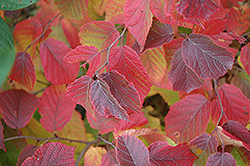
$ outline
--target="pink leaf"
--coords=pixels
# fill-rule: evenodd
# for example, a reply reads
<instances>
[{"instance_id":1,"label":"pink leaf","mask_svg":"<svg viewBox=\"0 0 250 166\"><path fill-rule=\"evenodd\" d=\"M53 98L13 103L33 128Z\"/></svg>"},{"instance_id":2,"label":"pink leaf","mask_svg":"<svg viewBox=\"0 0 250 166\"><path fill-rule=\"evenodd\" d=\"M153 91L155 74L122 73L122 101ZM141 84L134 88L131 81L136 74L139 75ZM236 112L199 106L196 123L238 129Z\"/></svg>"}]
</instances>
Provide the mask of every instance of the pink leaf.
<instances>
[{"instance_id":1,"label":"pink leaf","mask_svg":"<svg viewBox=\"0 0 250 166\"><path fill-rule=\"evenodd\" d=\"M194 33L198 34L197 33L209 35L210 36L219 34L225 30L226 28L225 23L226 25L227 20L221 19L213 19L211 20L206 21L201 25L203 26L199 25L196 25L193 30L193 34Z\"/></svg>"},{"instance_id":2,"label":"pink leaf","mask_svg":"<svg viewBox=\"0 0 250 166\"><path fill-rule=\"evenodd\" d=\"M240 57L243 66L244 66L245 69L249 76L250 74L250 62L249 64L250 60L250 44L245 45L243 48L242 46L241 55L241 59Z\"/></svg>"},{"instance_id":3,"label":"pink leaf","mask_svg":"<svg viewBox=\"0 0 250 166\"><path fill-rule=\"evenodd\" d=\"M64 17L61 21L61 25L65 35L67 39L70 44L71 48L75 48L76 46L80 45L80 41L78 35L79 32L76 27L72 24L70 20Z\"/></svg>"},{"instance_id":4,"label":"pink leaf","mask_svg":"<svg viewBox=\"0 0 250 166\"><path fill-rule=\"evenodd\" d=\"M149 152L150 162L151 166L167 165L171 166L180 165L192 165L194 161L197 157L191 152L186 143L182 144L180 144L174 147L167 144L167 142L158 141L153 143L148 147Z\"/></svg>"},{"instance_id":5,"label":"pink leaf","mask_svg":"<svg viewBox=\"0 0 250 166\"><path fill-rule=\"evenodd\" d=\"M39 104L39 99L34 95L23 90L12 89L10 90L4 91L0 93L0 97L1 113L3 118L9 127L16 129L16 128L20 129L26 126L30 120L33 114L37 108Z\"/></svg>"},{"instance_id":6,"label":"pink leaf","mask_svg":"<svg viewBox=\"0 0 250 166\"><path fill-rule=\"evenodd\" d=\"M44 145L37 149L33 156L26 159L22 165L22 166L39 165L61 165L74 166L75 161L74 158L74 151L76 147L70 147L63 144L59 142L51 142Z\"/></svg>"},{"instance_id":7,"label":"pink leaf","mask_svg":"<svg viewBox=\"0 0 250 166\"><path fill-rule=\"evenodd\" d=\"M17 82L23 86L31 90L34 88L35 82L36 80L35 67L31 59L31 57L28 53L22 52L18 52L16 55L15 61L13 65L12 71L10 73L9 78L16 81Z\"/></svg>"},{"instance_id":8,"label":"pink leaf","mask_svg":"<svg viewBox=\"0 0 250 166\"><path fill-rule=\"evenodd\" d=\"M49 38L40 45L40 52L42 65L44 69L44 74L47 80L51 82L51 83L55 85L59 85L66 84L71 82L77 77L79 69L79 63L71 64L68 63L63 61L63 58L70 50L67 45L60 41L52 38Z\"/></svg>"},{"instance_id":9,"label":"pink leaf","mask_svg":"<svg viewBox=\"0 0 250 166\"><path fill-rule=\"evenodd\" d=\"M77 46L77 47L69 52L64 56L63 60L70 63L76 63L74 62L84 61L88 62L92 60L93 60L93 59L98 53L98 51L96 47L92 46Z\"/></svg>"},{"instance_id":10,"label":"pink leaf","mask_svg":"<svg viewBox=\"0 0 250 166\"><path fill-rule=\"evenodd\" d=\"M174 104L170 107L170 110L165 118L165 120L166 128L165 128L167 135L168 136L177 143L184 142L188 142L195 138L196 137L202 134L206 131L207 124L209 123L210 111L210 101L209 101L202 95L193 94L187 96L183 99Z\"/></svg>"},{"instance_id":11,"label":"pink leaf","mask_svg":"<svg viewBox=\"0 0 250 166\"><path fill-rule=\"evenodd\" d=\"M114 138L116 139L118 135L119 136L128 135L133 136L137 136L135 137L141 136L155 134L160 131L157 129L146 128L142 128L140 129L131 129L120 132L117 136L115 134Z\"/></svg>"},{"instance_id":12,"label":"pink leaf","mask_svg":"<svg viewBox=\"0 0 250 166\"><path fill-rule=\"evenodd\" d=\"M249 119L250 111L250 103L247 97L243 95L239 88L236 87L232 85L227 84L223 84L219 89L218 87L218 94L220 98L224 113L221 120L219 124L223 124L229 120L233 120L241 122L243 125L247 125ZM220 102L218 98L218 96L216 96L212 103L212 110L211 115L212 121L216 124L219 119L222 110L221 109Z\"/></svg>"},{"instance_id":13,"label":"pink leaf","mask_svg":"<svg viewBox=\"0 0 250 166\"><path fill-rule=\"evenodd\" d=\"M126 135L124 136L118 137L116 152L118 161L120 165L126 165L145 166L149 166L149 153L146 147L141 140L140 140L133 136Z\"/></svg>"},{"instance_id":14,"label":"pink leaf","mask_svg":"<svg viewBox=\"0 0 250 166\"><path fill-rule=\"evenodd\" d=\"M125 20L124 18L125 25L136 39L140 46L140 50L143 50L149 30L151 26L152 22L152 16L153 16L150 10L149 4L149 0L139 0L141 1L135 0L127 0L127 1L124 8L125 12Z\"/></svg>"},{"instance_id":15,"label":"pink leaf","mask_svg":"<svg viewBox=\"0 0 250 166\"><path fill-rule=\"evenodd\" d=\"M189 19L190 18L196 18L207 19L219 9L218 3L217 0L212 0L214 1L208 0L194 0L196 1L188 0L183 0L178 4L177 5L177 9L178 13L182 14L184 16Z\"/></svg>"},{"instance_id":16,"label":"pink leaf","mask_svg":"<svg viewBox=\"0 0 250 166\"><path fill-rule=\"evenodd\" d=\"M97 129L100 134L103 134L113 131L113 130L115 126L119 121L119 119L112 117L107 118L103 116L100 115L100 114L95 111L93 111L93 114L91 114L87 112L86 111L87 119L89 123L92 128Z\"/></svg>"},{"instance_id":17,"label":"pink leaf","mask_svg":"<svg viewBox=\"0 0 250 166\"><path fill-rule=\"evenodd\" d=\"M150 8L152 13L160 22L165 23L167 20L167 14L165 12L165 0L150 0Z\"/></svg>"},{"instance_id":18,"label":"pink leaf","mask_svg":"<svg viewBox=\"0 0 250 166\"><path fill-rule=\"evenodd\" d=\"M148 75L139 57L135 51L130 47L126 45L122 46L116 47L115 48L111 50L110 57L110 61L109 66L110 64L110 70L117 70L120 74L124 75L127 80L133 82L134 85L139 94L140 98L140 102L143 103L145 97L148 93L150 89L151 86Z\"/></svg>"},{"instance_id":19,"label":"pink leaf","mask_svg":"<svg viewBox=\"0 0 250 166\"><path fill-rule=\"evenodd\" d=\"M99 76L109 85L110 91L111 93L121 106L129 113L135 112L139 112L141 111L140 102L140 98L138 93L133 84L134 83L129 83L124 76L119 73L115 70L113 70L108 73L103 73Z\"/></svg>"},{"instance_id":20,"label":"pink leaf","mask_svg":"<svg viewBox=\"0 0 250 166\"><path fill-rule=\"evenodd\" d=\"M18 157L18 160L17 165L21 165L25 160L27 158L32 156L35 152L37 148L35 145L27 145L22 151Z\"/></svg>"},{"instance_id":21,"label":"pink leaf","mask_svg":"<svg viewBox=\"0 0 250 166\"><path fill-rule=\"evenodd\" d=\"M226 152L227 153L216 152L218 153L215 153L210 156L209 157L207 161L206 166L236 166L236 162L232 155L231 154Z\"/></svg>"},{"instance_id":22,"label":"pink leaf","mask_svg":"<svg viewBox=\"0 0 250 166\"><path fill-rule=\"evenodd\" d=\"M199 159L195 161L195 165L205 165L206 162L208 157L213 153L215 153L217 149L218 143L216 139L217 138L206 133L205 133L199 136L194 139L188 144L190 148L193 152L195 154L199 157Z\"/></svg>"},{"instance_id":23,"label":"pink leaf","mask_svg":"<svg viewBox=\"0 0 250 166\"><path fill-rule=\"evenodd\" d=\"M222 127L224 129L231 134L237 138L241 141L242 141L243 145L250 151L250 133L247 128L240 123L240 122L232 120L229 121L224 123Z\"/></svg>"},{"instance_id":24,"label":"pink leaf","mask_svg":"<svg viewBox=\"0 0 250 166\"><path fill-rule=\"evenodd\" d=\"M225 74L227 70L232 68L234 58L233 57L231 52L229 52L225 49L214 44L210 38L208 36L204 35L199 35L191 34L189 38L185 39L182 44L182 50L181 48L182 56L184 61L190 68L194 70L199 77L205 80L210 79L216 79L221 76Z\"/></svg>"},{"instance_id":25,"label":"pink leaf","mask_svg":"<svg viewBox=\"0 0 250 166\"><path fill-rule=\"evenodd\" d=\"M0 123L0 148L4 150L6 153L6 148L4 142L4 136L3 129L4 129L1 122ZM1 106L0 109L1 111Z\"/></svg>"},{"instance_id":26,"label":"pink leaf","mask_svg":"<svg viewBox=\"0 0 250 166\"><path fill-rule=\"evenodd\" d=\"M94 108L99 114L108 118L109 117L113 116L119 119L128 120L128 117L127 110L124 109L114 97L111 93L108 84L100 78L99 78L92 83L90 91L90 98Z\"/></svg>"},{"instance_id":27,"label":"pink leaf","mask_svg":"<svg viewBox=\"0 0 250 166\"><path fill-rule=\"evenodd\" d=\"M118 163L117 159L116 158L116 153L115 149L113 149L109 151L102 157L101 161L102 161L100 166L109 166L107 165L112 166Z\"/></svg>"},{"instance_id":28,"label":"pink leaf","mask_svg":"<svg viewBox=\"0 0 250 166\"><path fill-rule=\"evenodd\" d=\"M195 89L199 88L204 85L203 84L202 80L198 77L196 73L185 64L182 58L181 53L181 49L178 49L172 58L171 65L172 66L170 71L169 74L169 80L173 86L173 90L178 91L189 93Z\"/></svg>"},{"instance_id":29,"label":"pink leaf","mask_svg":"<svg viewBox=\"0 0 250 166\"><path fill-rule=\"evenodd\" d=\"M85 75L77 79L72 83L67 86L67 97L71 98L75 102L84 106L86 110L90 112L92 109L92 104L90 100L90 92L91 84L93 83L93 79L88 76Z\"/></svg>"},{"instance_id":30,"label":"pink leaf","mask_svg":"<svg viewBox=\"0 0 250 166\"><path fill-rule=\"evenodd\" d=\"M39 107L39 113L43 115L40 121L42 125L46 130L50 132L59 131L64 127L71 118L72 115L75 107L75 102L71 101L67 96L66 98L66 88L64 85L60 86L52 86L52 85L45 89L45 90L41 98L41 103Z\"/></svg>"},{"instance_id":31,"label":"pink leaf","mask_svg":"<svg viewBox=\"0 0 250 166\"><path fill-rule=\"evenodd\" d=\"M173 39L174 35L173 34L173 29L171 25L169 24L162 23L158 20L155 18L153 19L152 28L151 26L148 36L147 34L147 39L144 48L144 50L151 48L153 48L161 46L165 43L170 43Z\"/></svg>"}]
</instances>

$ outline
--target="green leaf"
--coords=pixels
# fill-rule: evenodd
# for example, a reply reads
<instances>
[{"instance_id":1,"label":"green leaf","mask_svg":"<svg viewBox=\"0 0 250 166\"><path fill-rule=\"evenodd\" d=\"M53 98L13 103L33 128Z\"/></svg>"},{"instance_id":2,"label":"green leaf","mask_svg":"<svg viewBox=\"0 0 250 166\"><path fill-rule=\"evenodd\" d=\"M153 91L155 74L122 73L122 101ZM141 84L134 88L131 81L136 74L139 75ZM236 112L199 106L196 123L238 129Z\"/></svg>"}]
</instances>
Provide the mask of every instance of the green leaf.
<instances>
[{"instance_id":1,"label":"green leaf","mask_svg":"<svg viewBox=\"0 0 250 166\"><path fill-rule=\"evenodd\" d=\"M0 0L0 10L16 10L27 7L28 6L35 3L38 0Z\"/></svg>"},{"instance_id":2,"label":"green leaf","mask_svg":"<svg viewBox=\"0 0 250 166\"><path fill-rule=\"evenodd\" d=\"M0 72L1 70L0 79L0 86L6 78L6 77L9 73L11 68L14 61L15 56L14 43L12 34L9 28L2 18L0 17L0 54Z\"/></svg>"}]
</instances>

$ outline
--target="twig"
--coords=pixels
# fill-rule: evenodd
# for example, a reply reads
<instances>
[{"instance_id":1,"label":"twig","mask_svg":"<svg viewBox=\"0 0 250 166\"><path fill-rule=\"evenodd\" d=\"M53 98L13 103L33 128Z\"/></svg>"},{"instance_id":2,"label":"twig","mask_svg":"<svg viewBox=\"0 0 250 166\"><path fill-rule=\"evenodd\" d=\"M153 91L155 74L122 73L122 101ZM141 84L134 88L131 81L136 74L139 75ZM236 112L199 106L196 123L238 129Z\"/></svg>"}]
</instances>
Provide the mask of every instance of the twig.
<instances>
[{"instance_id":1,"label":"twig","mask_svg":"<svg viewBox=\"0 0 250 166\"><path fill-rule=\"evenodd\" d=\"M78 157L76 162L75 165L75 166L79 166L78 165L83 156L91 145L96 143L100 140L98 139L96 140L95 140L91 142L87 143L85 147Z\"/></svg>"},{"instance_id":2,"label":"twig","mask_svg":"<svg viewBox=\"0 0 250 166\"><path fill-rule=\"evenodd\" d=\"M98 138L107 144L111 145L115 150L116 148L113 143L110 142L106 140L100 136L98 134Z\"/></svg>"}]
</instances>

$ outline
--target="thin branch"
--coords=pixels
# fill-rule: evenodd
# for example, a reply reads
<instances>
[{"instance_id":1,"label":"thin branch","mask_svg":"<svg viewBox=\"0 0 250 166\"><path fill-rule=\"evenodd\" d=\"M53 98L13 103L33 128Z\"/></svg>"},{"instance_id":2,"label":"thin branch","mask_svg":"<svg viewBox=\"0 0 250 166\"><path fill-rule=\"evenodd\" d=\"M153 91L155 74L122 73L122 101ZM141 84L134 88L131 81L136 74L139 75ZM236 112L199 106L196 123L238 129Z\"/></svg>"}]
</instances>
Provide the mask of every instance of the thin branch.
<instances>
[{"instance_id":1,"label":"thin branch","mask_svg":"<svg viewBox=\"0 0 250 166\"><path fill-rule=\"evenodd\" d=\"M216 131L219 138L222 143L222 153L224 153L224 151L225 145L217 129L217 128L216 126L215 131Z\"/></svg>"},{"instance_id":2,"label":"thin branch","mask_svg":"<svg viewBox=\"0 0 250 166\"><path fill-rule=\"evenodd\" d=\"M98 138L107 144L111 145L114 149L116 149L115 145L112 143L106 140L100 136L98 136Z\"/></svg>"}]
</instances>

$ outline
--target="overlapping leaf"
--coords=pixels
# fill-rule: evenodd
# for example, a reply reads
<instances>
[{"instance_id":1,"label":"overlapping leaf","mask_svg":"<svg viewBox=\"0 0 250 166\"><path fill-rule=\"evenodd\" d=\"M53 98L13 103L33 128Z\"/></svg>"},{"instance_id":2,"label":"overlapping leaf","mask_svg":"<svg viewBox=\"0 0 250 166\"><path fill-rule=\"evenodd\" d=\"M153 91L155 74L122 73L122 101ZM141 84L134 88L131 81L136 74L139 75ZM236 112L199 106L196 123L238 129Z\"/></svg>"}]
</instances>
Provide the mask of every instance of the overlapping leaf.
<instances>
[{"instance_id":1,"label":"overlapping leaf","mask_svg":"<svg viewBox=\"0 0 250 166\"><path fill-rule=\"evenodd\" d=\"M208 36L199 34L198 35L194 34L191 34L189 38L185 39L182 44L182 48L181 51L184 62L192 69L194 70L199 77L205 80L210 79L215 79L223 75L227 72L227 70L232 68L234 57L233 59L232 53L228 51L224 48L218 46L214 44L210 38Z\"/></svg>"},{"instance_id":2,"label":"overlapping leaf","mask_svg":"<svg viewBox=\"0 0 250 166\"><path fill-rule=\"evenodd\" d=\"M149 166L149 153L146 147L141 140L140 140L133 136L125 135L126 136L122 136L118 137L117 145L116 149L117 159L120 165L133 165L137 166L141 165L145 166Z\"/></svg>"},{"instance_id":3,"label":"overlapping leaf","mask_svg":"<svg viewBox=\"0 0 250 166\"><path fill-rule=\"evenodd\" d=\"M66 62L63 61L63 58L70 50L66 44L58 40L51 38L49 38L40 45L40 53L41 57L42 65L44 69L44 74L47 80L51 82L51 83L55 85L59 85L66 84L71 82L75 79L78 74L79 67L79 63L70 64Z\"/></svg>"},{"instance_id":4,"label":"overlapping leaf","mask_svg":"<svg viewBox=\"0 0 250 166\"><path fill-rule=\"evenodd\" d=\"M104 166L111 165L109 166L113 165L112 166L118 163L117 159L116 158L116 153L115 149L111 149L113 150L109 150L105 155L104 154L101 160L101 165L99 166Z\"/></svg>"},{"instance_id":5,"label":"overlapping leaf","mask_svg":"<svg viewBox=\"0 0 250 166\"><path fill-rule=\"evenodd\" d=\"M178 4L177 5L177 9L178 13L182 14L183 15L187 18L194 18L209 19L210 16L216 12L219 8L220 7L216 4L219 3L215 0L216 1L206 0L194 0L196 1L188 0L183 0Z\"/></svg>"},{"instance_id":6,"label":"overlapping leaf","mask_svg":"<svg viewBox=\"0 0 250 166\"><path fill-rule=\"evenodd\" d=\"M128 115L127 113L128 111L124 109L114 97L111 93L108 84L100 78L99 78L91 84L90 93L90 98L94 108L99 114L108 118L109 117L115 117L119 119L128 120Z\"/></svg>"},{"instance_id":7,"label":"overlapping leaf","mask_svg":"<svg viewBox=\"0 0 250 166\"><path fill-rule=\"evenodd\" d=\"M247 72L243 70L239 70L239 72L234 73L234 76L231 83L235 86L238 87L247 98L250 99L250 76L246 73Z\"/></svg>"},{"instance_id":8,"label":"overlapping leaf","mask_svg":"<svg viewBox=\"0 0 250 166\"><path fill-rule=\"evenodd\" d=\"M103 155L107 153L106 149L102 147L90 147L84 156L84 165L89 166L87 165L92 166L97 166L101 164L101 160Z\"/></svg>"},{"instance_id":9,"label":"overlapping leaf","mask_svg":"<svg viewBox=\"0 0 250 166\"><path fill-rule=\"evenodd\" d=\"M10 0L6 1L1 1L0 6L0 10L16 10L27 7L30 5L34 4L37 0L23 0L19 1L13 0Z\"/></svg>"},{"instance_id":10,"label":"overlapping leaf","mask_svg":"<svg viewBox=\"0 0 250 166\"><path fill-rule=\"evenodd\" d=\"M61 21L61 25L63 29L65 35L67 39L70 44L71 48L75 48L76 46L80 45L80 41L78 35L79 31L77 30L76 26L72 24L70 20L66 18L63 18Z\"/></svg>"},{"instance_id":11,"label":"overlapping leaf","mask_svg":"<svg viewBox=\"0 0 250 166\"><path fill-rule=\"evenodd\" d=\"M151 27L149 32L147 36L146 42L144 46L144 50L151 48L153 48L161 46L165 43L168 43L172 41L174 36L173 33L173 29L171 25L170 24L162 23L158 20L155 17L153 20L152 27Z\"/></svg>"},{"instance_id":12,"label":"overlapping leaf","mask_svg":"<svg viewBox=\"0 0 250 166\"><path fill-rule=\"evenodd\" d=\"M225 152L225 153L218 152L216 153L215 153L210 156L209 157L207 161L206 166L219 166L223 165L232 166L236 166L236 162L232 155L229 153Z\"/></svg>"},{"instance_id":13,"label":"overlapping leaf","mask_svg":"<svg viewBox=\"0 0 250 166\"><path fill-rule=\"evenodd\" d=\"M250 65L249 60L250 62L250 44L245 45L243 48L242 46L241 55L241 59L242 65L243 65L245 69L249 76L250 74Z\"/></svg>"},{"instance_id":14,"label":"overlapping leaf","mask_svg":"<svg viewBox=\"0 0 250 166\"><path fill-rule=\"evenodd\" d=\"M32 156L35 152L37 148L35 145L27 145L22 151L18 157L18 160L17 165L21 165L25 160L27 158Z\"/></svg>"},{"instance_id":15,"label":"overlapping leaf","mask_svg":"<svg viewBox=\"0 0 250 166\"><path fill-rule=\"evenodd\" d=\"M6 148L4 144L4 138L3 129L4 129L1 122L0 123L0 148L4 150L6 153ZM0 108L1 110L1 106Z\"/></svg>"},{"instance_id":16,"label":"overlapping leaf","mask_svg":"<svg viewBox=\"0 0 250 166\"><path fill-rule=\"evenodd\" d=\"M210 36L219 34L225 30L226 28L225 23L226 25L227 20L221 19L211 19L213 20L206 21L201 25L203 26L199 25L196 25L193 30L193 33L197 33L209 35Z\"/></svg>"},{"instance_id":17,"label":"overlapping leaf","mask_svg":"<svg viewBox=\"0 0 250 166\"><path fill-rule=\"evenodd\" d=\"M66 18L72 19L76 19L80 20L85 18L83 17L87 15L88 4L88 0L55 0L55 4L57 7L63 14Z\"/></svg>"},{"instance_id":18,"label":"overlapping leaf","mask_svg":"<svg viewBox=\"0 0 250 166\"><path fill-rule=\"evenodd\" d=\"M22 128L27 125L39 104L39 99L34 95L23 90L12 89L10 90L4 91L0 93L0 97L1 113L3 118L9 127L16 129L17 128L18 129Z\"/></svg>"},{"instance_id":19,"label":"overlapping leaf","mask_svg":"<svg viewBox=\"0 0 250 166\"><path fill-rule=\"evenodd\" d=\"M75 162L74 157L74 151L76 147L70 147L63 144L59 142L51 142L44 145L37 149L33 156L26 159L22 165L22 166L35 165L64 165L73 166Z\"/></svg>"},{"instance_id":20,"label":"overlapping leaf","mask_svg":"<svg viewBox=\"0 0 250 166\"><path fill-rule=\"evenodd\" d=\"M15 29L13 33L13 35L15 43L16 50L20 52L24 51L28 45L30 45L35 39L41 35L42 31L42 27L40 21L32 18L33 19L27 19L23 21L18 23L15 27ZM38 41L35 41L30 47L28 51L29 54L33 57L35 56L36 48Z\"/></svg>"},{"instance_id":21,"label":"overlapping leaf","mask_svg":"<svg viewBox=\"0 0 250 166\"><path fill-rule=\"evenodd\" d=\"M236 164L239 165L250 165L250 153L246 148L242 147L238 148L239 147L234 147L232 151L230 152L236 160Z\"/></svg>"},{"instance_id":22,"label":"overlapping leaf","mask_svg":"<svg viewBox=\"0 0 250 166\"><path fill-rule=\"evenodd\" d=\"M218 143L215 137L210 135L206 133L205 133L201 135L192 140L188 145L189 145L190 149L192 149L193 153L195 153L198 157L199 155L199 159L195 161L194 165L205 165L208 157L213 153L215 153L217 149Z\"/></svg>"},{"instance_id":23,"label":"overlapping leaf","mask_svg":"<svg viewBox=\"0 0 250 166\"><path fill-rule=\"evenodd\" d=\"M133 84L128 82L124 76L119 73L115 70L113 70L107 73L106 72L101 74L100 77L101 78L109 85L110 91L113 96L124 109L129 113L135 112L139 112L141 109L140 98L138 93Z\"/></svg>"},{"instance_id":24,"label":"overlapping leaf","mask_svg":"<svg viewBox=\"0 0 250 166\"><path fill-rule=\"evenodd\" d=\"M174 147L167 144L169 143L166 142L158 141L153 143L148 147L149 153L150 163L152 166L165 165L177 165L175 164L182 165L192 165L194 161L197 157L191 152L186 143L182 144L180 144Z\"/></svg>"},{"instance_id":25,"label":"overlapping leaf","mask_svg":"<svg viewBox=\"0 0 250 166\"><path fill-rule=\"evenodd\" d=\"M23 86L29 89L30 90L32 90L34 87L36 79L35 68L33 63L29 54L24 52L18 52L16 55L15 61L11 73L10 71L9 78L13 80L14 80Z\"/></svg>"},{"instance_id":26,"label":"overlapping leaf","mask_svg":"<svg viewBox=\"0 0 250 166\"><path fill-rule=\"evenodd\" d=\"M127 80L133 82L134 85L139 94L141 103L142 103L145 97L148 93L150 89L151 85L150 81L149 80L148 75L139 57L134 50L130 47L125 45L126 46L120 46L115 48L111 50L110 57L110 65L109 63L110 70L117 70L120 74L124 75Z\"/></svg>"},{"instance_id":27,"label":"overlapping leaf","mask_svg":"<svg viewBox=\"0 0 250 166\"><path fill-rule=\"evenodd\" d=\"M139 0L127 0L127 1L124 7L125 13L125 20L124 18L125 25L136 39L140 46L140 50L143 50L149 30L151 26L152 22L152 16L153 16L150 10L149 4L149 0L137 1Z\"/></svg>"},{"instance_id":28,"label":"overlapping leaf","mask_svg":"<svg viewBox=\"0 0 250 166\"><path fill-rule=\"evenodd\" d=\"M150 0L150 7L151 11L153 14L160 22L165 23L167 20L167 14L165 12L165 0ZM170 6L172 5L168 5L166 6Z\"/></svg>"},{"instance_id":29,"label":"overlapping leaf","mask_svg":"<svg viewBox=\"0 0 250 166\"><path fill-rule=\"evenodd\" d=\"M241 91L236 87L232 85L227 84L223 84L218 90L218 94L220 98L223 109L223 114L221 120L219 124L223 124L223 123L228 121L229 120L233 120L241 122L243 125L247 125L248 119L249 121L250 109L250 103L247 97L243 95ZM220 117L222 112L220 102L218 98L218 96L216 96L212 103L212 113L211 118L212 116L212 121L216 124Z\"/></svg>"},{"instance_id":30,"label":"overlapping leaf","mask_svg":"<svg viewBox=\"0 0 250 166\"><path fill-rule=\"evenodd\" d=\"M185 64L182 58L181 51L181 49L178 49L172 58L171 65L172 66L170 71L169 72L169 80L172 84L173 86L173 90L180 91L184 92L189 93L193 90L198 88L202 86L203 84L202 80L196 75L196 73Z\"/></svg>"},{"instance_id":31,"label":"overlapping leaf","mask_svg":"<svg viewBox=\"0 0 250 166\"><path fill-rule=\"evenodd\" d=\"M193 94L187 96L183 99L176 103L170 107L170 110L165 118L165 120L166 128L165 128L167 136L168 136L177 143L184 142L188 142L195 138L196 137L204 133L208 124L210 115L210 101L209 101L202 95L197 94Z\"/></svg>"},{"instance_id":32,"label":"overlapping leaf","mask_svg":"<svg viewBox=\"0 0 250 166\"><path fill-rule=\"evenodd\" d=\"M114 23L115 24L123 24L124 22L124 6L126 2L126 0L109 0L106 6L106 12L105 12L106 14L105 19L108 21L110 21Z\"/></svg>"},{"instance_id":33,"label":"overlapping leaf","mask_svg":"<svg viewBox=\"0 0 250 166\"><path fill-rule=\"evenodd\" d=\"M67 86L67 97L68 97L77 103L83 105L87 111L91 112L92 108L92 105L90 99L90 89L91 85L93 82L92 78L89 78L91 77L85 75L77 79L72 83Z\"/></svg>"},{"instance_id":34,"label":"overlapping leaf","mask_svg":"<svg viewBox=\"0 0 250 166\"><path fill-rule=\"evenodd\" d=\"M72 115L74 110L75 104L74 102L69 99L66 95L66 88L63 84L62 86L51 86L45 89L45 90L41 98L41 103L39 107L39 113L43 115L40 121L42 125L47 131L52 132L59 130L61 130L71 118Z\"/></svg>"}]
</instances>

